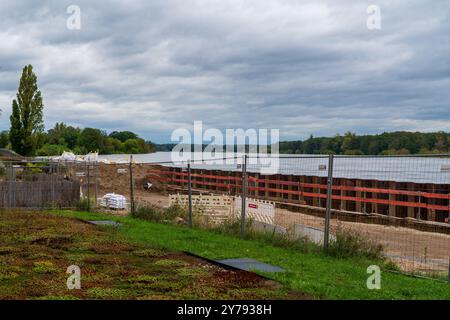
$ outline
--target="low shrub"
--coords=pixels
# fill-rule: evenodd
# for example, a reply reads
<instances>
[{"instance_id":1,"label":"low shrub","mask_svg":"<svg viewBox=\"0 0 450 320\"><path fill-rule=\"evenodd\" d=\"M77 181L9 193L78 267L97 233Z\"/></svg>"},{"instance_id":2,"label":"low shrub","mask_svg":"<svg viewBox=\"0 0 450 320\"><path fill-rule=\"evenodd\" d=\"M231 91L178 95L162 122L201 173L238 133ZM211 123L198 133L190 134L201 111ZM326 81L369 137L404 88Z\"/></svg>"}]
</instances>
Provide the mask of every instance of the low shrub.
<instances>
[{"instance_id":1,"label":"low shrub","mask_svg":"<svg viewBox=\"0 0 450 320\"><path fill-rule=\"evenodd\" d=\"M241 220L238 218L231 218L225 220L221 223L211 226L211 229L216 232L221 234L225 234L240 235L241 233ZM252 223L251 219L246 219L245 228L247 231L252 229Z\"/></svg>"},{"instance_id":2,"label":"low shrub","mask_svg":"<svg viewBox=\"0 0 450 320\"><path fill-rule=\"evenodd\" d=\"M382 257L383 249L382 245L376 243L351 230L339 229L336 234L336 238L330 241L328 253L332 256L339 258L358 257L364 257L374 259L381 259Z\"/></svg>"},{"instance_id":3,"label":"low shrub","mask_svg":"<svg viewBox=\"0 0 450 320\"><path fill-rule=\"evenodd\" d=\"M169 223L173 222L177 218L181 218L187 222L188 214L186 210L180 206L176 205L168 208L159 208L154 206L147 205L143 206L138 206L133 214L133 217L151 221L154 222Z\"/></svg>"},{"instance_id":4,"label":"low shrub","mask_svg":"<svg viewBox=\"0 0 450 320\"><path fill-rule=\"evenodd\" d=\"M92 208L90 200L86 197L82 197L84 198L80 198L75 204L76 209L79 211L88 211Z\"/></svg>"},{"instance_id":5,"label":"low shrub","mask_svg":"<svg viewBox=\"0 0 450 320\"><path fill-rule=\"evenodd\" d=\"M34 262L34 264L33 271L37 273L53 273L58 271L58 270L51 261L38 261L38 262Z\"/></svg>"}]
</instances>

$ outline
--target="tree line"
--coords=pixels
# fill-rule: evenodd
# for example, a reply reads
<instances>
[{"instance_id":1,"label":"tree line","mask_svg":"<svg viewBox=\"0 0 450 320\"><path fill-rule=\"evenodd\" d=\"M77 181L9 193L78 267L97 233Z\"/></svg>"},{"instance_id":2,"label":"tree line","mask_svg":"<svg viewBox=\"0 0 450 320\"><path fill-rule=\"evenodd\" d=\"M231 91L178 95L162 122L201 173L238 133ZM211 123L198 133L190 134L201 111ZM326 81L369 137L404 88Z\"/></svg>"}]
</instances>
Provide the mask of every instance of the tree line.
<instances>
[{"instance_id":1,"label":"tree line","mask_svg":"<svg viewBox=\"0 0 450 320\"><path fill-rule=\"evenodd\" d=\"M0 148L8 148L24 156L43 156L58 155L65 151L71 151L77 154L85 154L89 152L99 152L103 154L126 153L149 153L155 151L155 146L150 141L146 141L133 132L127 131L114 131L109 134L102 130L94 128L80 128L71 126L64 123L58 123L51 129L46 132L44 131L43 112L44 105L40 90L38 90L37 79L32 66L28 64L23 69L16 98L12 102L12 113L10 117L10 130L0 132Z\"/></svg>"},{"instance_id":2,"label":"tree line","mask_svg":"<svg viewBox=\"0 0 450 320\"><path fill-rule=\"evenodd\" d=\"M282 154L325 154L348 155L397 155L420 154L437 154L450 153L450 133L440 132L427 133L399 131L372 135L359 135L349 132L344 135L337 134L333 137L316 137L310 136L307 140L287 141L283 141L279 143L279 152ZM156 151L171 151L175 144L155 144ZM246 144L246 151L250 147ZM206 144L201 148L207 148ZM193 145L190 149L194 150ZM235 151L238 149L235 145ZM268 148L270 152L270 145Z\"/></svg>"},{"instance_id":3,"label":"tree line","mask_svg":"<svg viewBox=\"0 0 450 320\"><path fill-rule=\"evenodd\" d=\"M280 153L297 154L328 154L351 155L396 155L419 154L433 154L446 153L450 152L450 134L443 132L424 133L400 131L373 135L357 135L348 131L345 135L337 135L333 137L315 137L311 136L307 139L303 141L288 141L280 142Z\"/></svg>"},{"instance_id":4,"label":"tree line","mask_svg":"<svg viewBox=\"0 0 450 320\"><path fill-rule=\"evenodd\" d=\"M133 132L127 131L115 131L108 133L102 130L94 128L80 128L71 126L61 122L56 124L53 128L45 132L40 133L36 138L36 149L28 154L24 153L21 155L34 156L44 156L59 155L66 151L72 152L76 154L86 154L89 152L98 152L102 154L109 154L130 153L134 154L155 152L155 147L152 142L146 141ZM0 148L9 148L19 153L19 150L13 148L10 141L10 135L8 131L2 131L0 134Z\"/></svg>"}]
</instances>

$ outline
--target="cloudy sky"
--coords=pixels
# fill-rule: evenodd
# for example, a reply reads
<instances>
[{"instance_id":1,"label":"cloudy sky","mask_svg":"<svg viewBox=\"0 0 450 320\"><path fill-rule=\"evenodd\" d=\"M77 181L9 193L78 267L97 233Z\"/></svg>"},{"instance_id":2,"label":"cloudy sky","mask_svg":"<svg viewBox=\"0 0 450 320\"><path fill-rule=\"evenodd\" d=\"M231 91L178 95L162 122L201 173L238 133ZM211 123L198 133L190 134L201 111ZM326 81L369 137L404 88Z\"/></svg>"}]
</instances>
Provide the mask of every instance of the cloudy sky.
<instances>
[{"instance_id":1,"label":"cloudy sky","mask_svg":"<svg viewBox=\"0 0 450 320\"><path fill-rule=\"evenodd\" d=\"M122 1L41 1L1 0L0 5L0 109L0 130L8 129L11 102L15 95L22 67L28 63L34 66L44 99L46 129L59 120L81 127L91 126L111 130L132 130L155 142L169 142L172 131L180 127L191 128L194 120L202 120L205 126L217 128L278 128L282 139L294 139L353 131L362 134L396 130L423 131L450 130L450 2L417 0L329 0L180 0ZM381 8L381 30L368 30L367 25L367 7L374 4ZM69 30L66 25L68 17L67 7L73 4L81 8L81 30Z\"/></svg>"}]
</instances>

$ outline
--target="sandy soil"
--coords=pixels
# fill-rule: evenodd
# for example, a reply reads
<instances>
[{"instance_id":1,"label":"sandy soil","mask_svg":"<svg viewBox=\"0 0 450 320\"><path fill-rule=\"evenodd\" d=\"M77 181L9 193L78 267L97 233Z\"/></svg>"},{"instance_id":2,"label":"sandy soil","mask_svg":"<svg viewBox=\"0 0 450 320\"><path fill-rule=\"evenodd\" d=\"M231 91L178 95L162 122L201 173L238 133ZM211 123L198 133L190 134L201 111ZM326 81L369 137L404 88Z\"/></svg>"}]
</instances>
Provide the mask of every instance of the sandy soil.
<instances>
[{"instance_id":1,"label":"sandy soil","mask_svg":"<svg viewBox=\"0 0 450 320\"><path fill-rule=\"evenodd\" d=\"M143 190L140 190L135 192L135 200L137 204L144 204L153 205L159 207L167 207L169 204L169 199L168 195L165 195L157 193L147 191Z\"/></svg>"},{"instance_id":2,"label":"sandy soil","mask_svg":"<svg viewBox=\"0 0 450 320\"><path fill-rule=\"evenodd\" d=\"M379 244L383 245L385 254L394 261L400 265L403 269L421 271L448 271L450 247L450 236L438 233L425 232L407 228L354 222L341 221L333 219L331 225L331 232L335 234L338 228L352 231L362 235L370 239ZM324 230L324 219L296 212L292 212L284 209L276 209L275 224L288 228L292 227L296 223Z\"/></svg>"}]
</instances>

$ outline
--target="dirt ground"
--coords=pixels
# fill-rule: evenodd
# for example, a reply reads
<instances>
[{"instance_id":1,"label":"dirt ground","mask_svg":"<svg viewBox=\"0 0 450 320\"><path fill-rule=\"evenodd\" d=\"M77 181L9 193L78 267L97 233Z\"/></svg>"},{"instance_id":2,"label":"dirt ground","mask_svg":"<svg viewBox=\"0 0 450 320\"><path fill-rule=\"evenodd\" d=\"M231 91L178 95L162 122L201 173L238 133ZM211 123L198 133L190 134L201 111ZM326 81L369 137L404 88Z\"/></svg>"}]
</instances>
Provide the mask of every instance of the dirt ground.
<instances>
[{"instance_id":1,"label":"dirt ground","mask_svg":"<svg viewBox=\"0 0 450 320\"><path fill-rule=\"evenodd\" d=\"M10 211L1 211L0 219L0 299L233 299L299 299L305 296L285 291L280 284L266 279L249 272L229 270L185 254L131 244L122 239L114 227L99 227L74 219L34 212ZM72 265L80 266L81 273L81 289L68 290L66 269Z\"/></svg>"},{"instance_id":2,"label":"dirt ground","mask_svg":"<svg viewBox=\"0 0 450 320\"><path fill-rule=\"evenodd\" d=\"M336 234L336 229L340 228L352 231L362 235L383 246L385 255L406 271L417 271L432 272L447 271L448 269L450 246L450 236L438 233L425 232L407 228L354 222L340 221L333 219L331 225L331 230L332 234ZM297 224L324 230L324 219L322 218L278 208L277 207L275 215L275 224L282 226L288 229ZM151 204L160 207L169 206L168 196L161 194L142 190L137 192L136 197L137 203Z\"/></svg>"},{"instance_id":3,"label":"dirt ground","mask_svg":"<svg viewBox=\"0 0 450 320\"><path fill-rule=\"evenodd\" d=\"M150 192L143 190L137 190L135 193L135 202L141 205L153 205L159 207L167 207L169 204L169 199L168 195L159 194L159 193Z\"/></svg>"},{"instance_id":4,"label":"dirt ground","mask_svg":"<svg viewBox=\"0 0 450 320\"><path fill-rule=\"evenodd\" d=\"M385 255L397 263L400 267L406 271L447 271L448 267L450 250L450 236L445 234L426 232L408 228L353 222L341 221L333 219L331 223L331 233L336 234L337 229L340 228L357 233L383 246ZM292 227L295 223L319 229L324 230L324 219L317 217L283 209L276 209L275 224L288 228Z\"/></svg>"}]
</instances>

